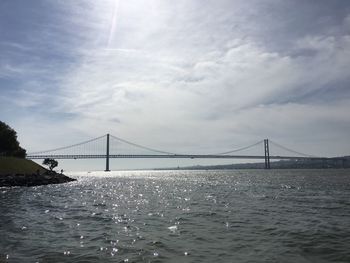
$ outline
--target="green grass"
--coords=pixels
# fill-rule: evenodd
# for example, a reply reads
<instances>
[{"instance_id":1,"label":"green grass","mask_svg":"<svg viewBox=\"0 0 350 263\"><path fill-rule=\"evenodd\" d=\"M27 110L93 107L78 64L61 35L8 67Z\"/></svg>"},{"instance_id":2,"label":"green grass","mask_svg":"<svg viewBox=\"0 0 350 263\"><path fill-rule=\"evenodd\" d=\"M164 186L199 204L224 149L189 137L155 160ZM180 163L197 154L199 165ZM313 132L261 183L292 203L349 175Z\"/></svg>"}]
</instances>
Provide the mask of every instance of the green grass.
<instances>
[{"instance_id":1,"label":"green grass","mask_svg":"<svg viewBox=\"0 0 350 263\"><path fill-rule=\"evenodd\" d=\"M47 170L38 164L30 160L12 157L0 157L0 174L32 174L37 172L37 170L40 170L40 174Z\"/></svg>"}]
</instances>

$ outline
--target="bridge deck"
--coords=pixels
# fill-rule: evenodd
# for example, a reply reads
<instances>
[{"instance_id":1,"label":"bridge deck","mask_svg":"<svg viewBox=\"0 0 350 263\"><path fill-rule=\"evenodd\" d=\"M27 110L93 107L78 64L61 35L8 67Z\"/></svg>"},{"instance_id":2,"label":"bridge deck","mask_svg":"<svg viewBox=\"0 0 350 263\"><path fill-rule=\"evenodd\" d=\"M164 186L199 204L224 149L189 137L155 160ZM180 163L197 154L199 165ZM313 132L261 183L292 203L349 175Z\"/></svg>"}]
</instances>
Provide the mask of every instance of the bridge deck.
<instances>
[{"instance_id":1,"label":"bridge deck","mask_svg":"<svg viewBox=\"0 0 350 263\"><path fill-rule=\"evenodd\" d=\"M185 155L187 154L171 155L135 155L121 154L115 155L111 154L108 158L153 158L158 159L167 158L190 159L265 159L265 156L253 155L201 155L191 154ZM105 155L28 155L27 158L30 159L43 159L47 158L60 159L105 159L108 157ZM326 157L318 157L284 156L270 156L269 159L276 159L280 160L287 159L291 159L301 160L303 159L308 160L312 159L315 160L319 160L330 159Z\"/></svg>"}]
</instances>

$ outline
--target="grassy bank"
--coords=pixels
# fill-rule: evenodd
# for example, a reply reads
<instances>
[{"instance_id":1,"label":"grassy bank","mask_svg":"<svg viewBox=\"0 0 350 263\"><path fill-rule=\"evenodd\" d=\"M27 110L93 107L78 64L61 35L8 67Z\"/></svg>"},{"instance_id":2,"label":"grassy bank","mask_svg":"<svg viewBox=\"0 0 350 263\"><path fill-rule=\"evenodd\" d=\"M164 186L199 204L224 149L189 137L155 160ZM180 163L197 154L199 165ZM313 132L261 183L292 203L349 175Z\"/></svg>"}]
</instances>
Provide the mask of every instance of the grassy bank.
<instances>
[{"instance_id":1,"label":"grassy bank","mask_svg":"<svg viewBox=\"0 0 350 263\"><path fill-rule=\"evenodd\" d=\"M46 169L34 162L30 160L12 157L0 157L0 174L33 174L37 173L37 170L40 170L40 173L45 173Z\"/></svg>"}]
</instances>

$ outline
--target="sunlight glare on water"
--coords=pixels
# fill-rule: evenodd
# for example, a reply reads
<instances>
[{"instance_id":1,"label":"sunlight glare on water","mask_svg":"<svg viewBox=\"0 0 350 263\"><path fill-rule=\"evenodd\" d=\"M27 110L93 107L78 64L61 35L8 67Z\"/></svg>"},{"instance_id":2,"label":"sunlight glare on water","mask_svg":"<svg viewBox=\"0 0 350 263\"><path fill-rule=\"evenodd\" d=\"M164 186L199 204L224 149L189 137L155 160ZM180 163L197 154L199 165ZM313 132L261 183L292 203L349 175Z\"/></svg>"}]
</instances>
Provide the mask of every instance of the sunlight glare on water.
<instances>
[{"instance_id":1,"label":"sunlight glare on water","mask_svg":"<svg viewBox=\"0 0 350 263\"><path fill-rule=\"evenodd\" d=\"M79 181L66 184L34 187L30 188L0 188L0 262L217 262L350 262L350 179L349 172L345 170L274 170L268 171L249 170L245 171L143 171L71 173Z\"/></svg>"}]
</instances>

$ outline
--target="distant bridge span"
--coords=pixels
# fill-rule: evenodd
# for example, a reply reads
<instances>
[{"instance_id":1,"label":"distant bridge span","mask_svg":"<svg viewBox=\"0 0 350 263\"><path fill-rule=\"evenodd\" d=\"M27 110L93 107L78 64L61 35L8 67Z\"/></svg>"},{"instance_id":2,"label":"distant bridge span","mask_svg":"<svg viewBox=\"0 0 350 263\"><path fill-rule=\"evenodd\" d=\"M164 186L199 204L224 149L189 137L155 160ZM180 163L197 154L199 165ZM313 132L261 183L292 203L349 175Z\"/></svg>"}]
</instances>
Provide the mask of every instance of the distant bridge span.
<instances>
[{"instance_id":1,"label":"distant bridge span","mask_svg":"<svg viewBox=\"0 0 350 263\"><path fill-rule=\"evenodd\" d=\"M160 159L166 158L189 159L265 159L265 156L253 155L210 155L188 154L164 155L153 155L131 154L119 154L117 155L109 155L109 158L122 158L120 159L137 158L141 159L143 158L148 159L146 158ZM107 155L28 155L27 158L30 159L43 159L47 158L60 159L103 159L107 158ZM285 159L308 160L312 159L315 160L322 160L331 159L333 158L321 157L287 156L269 156L269 159L274 159L283 160L281 159L287 160Z\"/></svg>"},{"instance_id":2,"label":"distant bridge span","mask_svg":"<svg viewBox=\"0 0 350 263\"><path fill-rule=\"evenodd\" d=\"M106 159L106 167L105 171L110 171L109 166L109 160L112 158L119 158L123 159L130 158L141 158L148 159L152 158L157 159L228 159L264 159L266 169L270 169L270 159L279 160L318 160L339 159L343 159L340 157L334 157L330 158L326 157L318 157L305 154L295 151L273 142L273 144L283 149L298 155L300 156L292 156L270 155L269 144L269 140L267 139L262 140L254 144L231 151L218 154L178 154L157 150L130 142L120 138L108 134L103 136L95 138L91 140L68 146L40 152L30 153L27 156L28 159L43 159L47 158L60 159ZM129 145L156 153L157 154L110 154L110 138ZM79 147L87 145L104 138L105 138L104 147L105 154L86 154L82 153L66 154L56 154L59 151L78 148L80 152L83 151ZM264 155L232 155L232 153L248 149L262 143L264 144Z\"/></svg>"}]
</instances>

